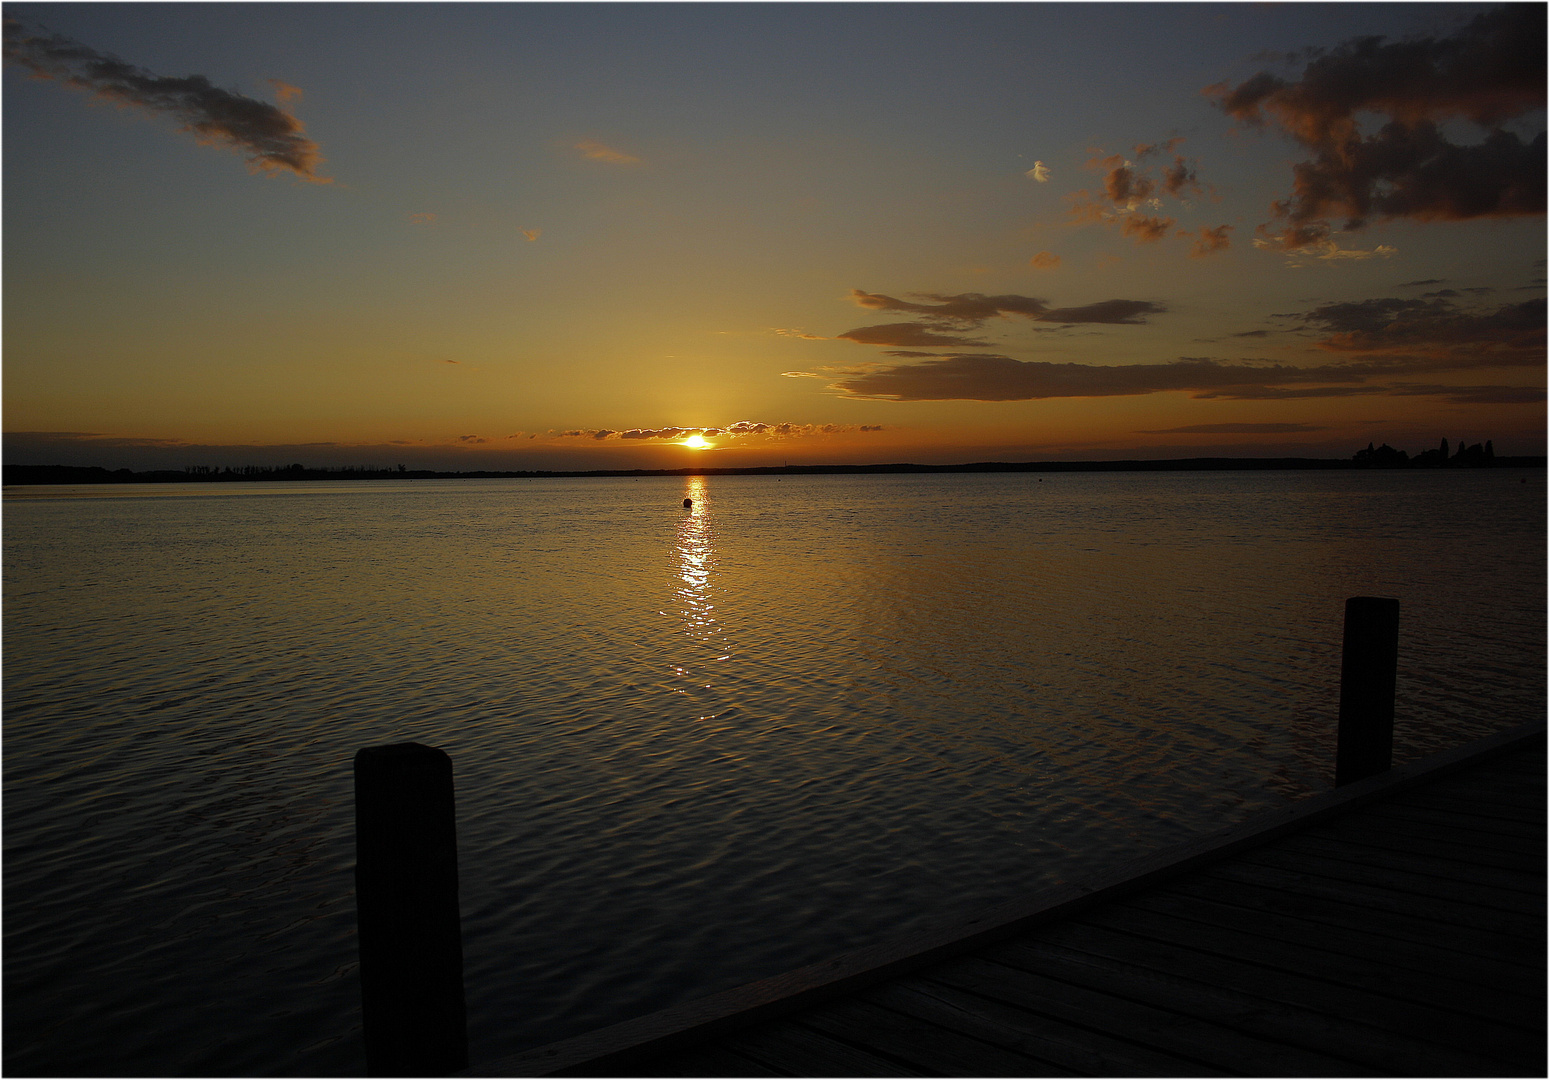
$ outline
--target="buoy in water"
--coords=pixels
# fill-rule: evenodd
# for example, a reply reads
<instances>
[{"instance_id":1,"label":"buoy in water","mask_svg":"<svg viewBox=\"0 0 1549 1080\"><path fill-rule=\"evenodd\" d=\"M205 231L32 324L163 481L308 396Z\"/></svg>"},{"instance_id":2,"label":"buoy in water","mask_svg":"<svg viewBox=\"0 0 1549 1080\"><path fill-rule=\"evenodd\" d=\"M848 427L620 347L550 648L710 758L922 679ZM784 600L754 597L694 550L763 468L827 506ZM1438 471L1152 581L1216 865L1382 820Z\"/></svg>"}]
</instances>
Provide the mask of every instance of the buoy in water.
<instances>
[{"instance_id":1,"label":"buoy in water","mask_svg":"<svg viewBox=\"0 0 1549 1080\"><path fill-rule=\"evenodd\" d=\"M685 508L692 508L692 498L684 498L682 505Z\"/></svg>"}]
</instances>

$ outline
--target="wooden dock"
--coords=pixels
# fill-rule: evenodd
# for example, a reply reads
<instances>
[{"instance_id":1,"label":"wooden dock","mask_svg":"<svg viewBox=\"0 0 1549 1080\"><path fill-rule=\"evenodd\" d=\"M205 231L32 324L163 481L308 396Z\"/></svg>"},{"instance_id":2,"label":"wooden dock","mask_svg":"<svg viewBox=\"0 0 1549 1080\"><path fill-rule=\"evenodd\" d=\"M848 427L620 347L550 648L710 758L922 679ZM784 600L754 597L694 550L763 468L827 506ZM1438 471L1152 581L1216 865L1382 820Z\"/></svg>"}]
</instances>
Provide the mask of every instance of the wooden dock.
<instances>
[{"instance_id":1,"label":"wooden dock","mask_svg":"<svg viewBox=\"0 0 1549 1080\"><path fill-rule=\"evenodd\" d=\"M1545 1076L1546 1070L1546 810L1544 725L1539 722L1320 795L1083 884L1063 886L958 922L474 1068L470 1075L756 1076L1335 1075Z\"/></svg>"}]
</instances>

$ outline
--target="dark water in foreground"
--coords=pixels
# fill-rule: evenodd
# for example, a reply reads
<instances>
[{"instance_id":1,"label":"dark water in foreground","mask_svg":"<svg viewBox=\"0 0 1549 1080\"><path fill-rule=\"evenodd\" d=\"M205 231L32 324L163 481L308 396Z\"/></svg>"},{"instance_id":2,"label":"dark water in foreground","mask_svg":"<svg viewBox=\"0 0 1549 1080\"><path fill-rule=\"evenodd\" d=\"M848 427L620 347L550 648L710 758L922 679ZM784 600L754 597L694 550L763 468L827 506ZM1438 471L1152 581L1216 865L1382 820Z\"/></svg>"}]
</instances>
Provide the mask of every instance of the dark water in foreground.
<instances>
[{"instance_id":1,"label":"dark water in foreground","mask_svg":"<svg viewBox=\"0 0 1549 1080\"><path fill-rule=\"evenodd\" d=\"M1330 785L1342 599L1364 593L1403 599L1397 757L1403 760L1544 715L1545 684L1545 491L1542 471L1121 474L461 481L8 489L5 503L4 948L5 1072L18 1074L345 1074L361 1071L352 884L351 756L359 746L414 739L447 749L456 766L465 958L473 1056L484 1060L904 932L946 909L999 899L1174 842Z\"/></svg>"}]
</instances>

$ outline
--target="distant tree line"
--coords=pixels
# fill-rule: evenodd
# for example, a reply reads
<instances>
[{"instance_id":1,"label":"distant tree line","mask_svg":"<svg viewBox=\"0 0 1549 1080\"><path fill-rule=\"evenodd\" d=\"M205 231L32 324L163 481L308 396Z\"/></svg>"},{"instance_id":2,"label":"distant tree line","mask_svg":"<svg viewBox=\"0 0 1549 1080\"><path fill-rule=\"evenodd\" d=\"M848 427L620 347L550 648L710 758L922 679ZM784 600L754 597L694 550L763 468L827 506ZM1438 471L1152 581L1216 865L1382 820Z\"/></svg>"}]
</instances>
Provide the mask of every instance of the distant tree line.
<instances>
[{"instance_id":1,"label":"distant tree line","mask_svg":"<svg viewBox=\"0 0 1549 1080\"><path fill-rule=\"evenodd\" d=\"M1395 449L1387 444L1375 448L1370 442L1367 448L1356 453L1353 459L1355 466L1366 468L1470 468L1491 467L1497 464L1492 442L1488 440L1481 444L1470 445L1461 441L1455 454L1449 452L1449 440L1442 438L1438 447L1423 451L1411 458L1406 451Z\"/></svg>"},{"instance_id":2,"label":"distant tree line","mask_svg":"<svg viewBox=\"0 0 1549 1080\"><path fill-rule=\"evenodd\" d=\"M405 465L400 464L392 468L377 466L349 466L309 469L300 463L294 463L287 466L272 466L252 465L236 467L188 466L182 471L188 478L210 480L289 480L294 479L389 478L411 475Z\"/></svg>"},{"instance_id":3,"label":"distant tree line","mask_svg":"<svg viewBox=\"0 0 1549 1080\"><path fill-rule=\"evenodd\" d=\"M134 472L128 469L109 470L99 467L4 465L4 484L142 483L195 482L257 482L307 480L340 480L429 478L450 475L429 470L411 470L401 464L391 468L376 466L348 466L310 469L299 462L284 466L253 465L233 467L194 465L178 470L165 469Z\"/></svg>"},{"instance_id":4,"label":"distant tree line","mask_svg":"<svg viewBox=\"0 0 1549 1080\"><path fill-rule=\"evenodd\" d=\"M836 474L1038 472L1055 473L1141 471L1340 470L1358 468L1521 467L1545 468L1545 456L1495 457L1492 442L1472 445L1461 443L1455 455L1444 438L1439 446L1411 457L1405 451L1371 445L1349 458L1212 458L1018 462L978 462L944 465L901 463L857 465L803 465L665 469L457 471L410 469L406 465L309 468L300 463L278 466L252 465L238 467L195 465L181 469L140 471L57 465L3 465L3 482L7 485L44 484L234 482L326 480L688 476L695 475L817 475Z\"/></svg>"}]
</instances>

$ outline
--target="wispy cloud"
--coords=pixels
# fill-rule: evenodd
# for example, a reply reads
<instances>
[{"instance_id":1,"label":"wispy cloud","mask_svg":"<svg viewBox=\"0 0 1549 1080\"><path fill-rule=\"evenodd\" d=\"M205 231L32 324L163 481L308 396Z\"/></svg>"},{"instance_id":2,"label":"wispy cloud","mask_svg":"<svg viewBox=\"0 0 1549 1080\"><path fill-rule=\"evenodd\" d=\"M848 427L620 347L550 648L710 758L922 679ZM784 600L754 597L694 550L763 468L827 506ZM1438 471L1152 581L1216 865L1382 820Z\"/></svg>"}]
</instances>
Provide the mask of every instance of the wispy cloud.
<instances>
[{"instance_id":1,"label":"wispy cloud","mask_svg":"<svg viewBox=\"0 0 1549 1080\"><path fill-rule=\"evenodd\" d=\"M1231 225L1224 224L1214 229L1202 227L1198 230L1196 239L1191 249L1190 256L1196 258L1205 257L1230 246L1229 233L1235 228ZM1184 236L1190 235L1185 231L1180 231L1179 235Z\"/></svg>"},{"instance_id":2,"label":"wispy cloud","mask_svg":"<svg viewBox=\"0 0 1549 1080\"><path fill-rule=\"evenodd\" d=\"M1545 361L1545 302L1541 299L1484 310L1462 309L1445 297L1427 298L1385 298L1327 304L1281 317L1303 330L1323 335L1313 345L1321 353L1338 355L1338 361L1299 365L1265 361L1187 357L1164 363L1113 365L1027 361L988 353L890 353L908 362L837 371L833 388L848 396L901 401L932 400L1027 400L1068 397L1128 396L1173 391L1204 399L1275 400L1363 395L1438 396L1464 403L1538 401L1543 389L1529 386L1471 386L1390 382L1406 375L1465 372L1486 368L1542 368ZM1080 308L1047 310L1040 318L1125 322L1149 313L1141 302L1111 301ZM1267 331L1248 331L1234 337L1264 336Z\"/></svg>"},{"instance_id":3,"label":"wispy cloud","mask_svg":"<svg viewBox=\"0 0 1549 1080\"><path fill-rule=\"evenodd\" d=\"M1060 266L1062 261L1060 257L1048 251L1044 250L1037 253L1030 259L1030 264L1033 268L1041 270L1054 270Z\"/></svg>"},{"instance_id":4,"label":"wispy cloud","mask_svg":"<svg viewBox=\"0 0 1549 1080\"><path fill-rule=\"evenodd\" d=\"M949 346L976 347L987 345L985 341L954 334L941 333L932 326L906 322L875 325L855 328L836 335L839 339L852 341L860 344L902 347L945 347Z\"/></svg>"},{"instance_id":5,"label":"wispy cloud","mask_svg":"<svg viewBox=\"0 0 1549 1080\"><path fill-rule=\"evenodd\" d=\"M1337 363L1307 366L1188 357L1160 364L1102 365L1022 361L996 354L952 354L912 363L885 366L841 376L832 386L851 397L900 401L964 400L1005 401L1084 397L1136 396L1162 392L1184 392L1197 399L1284 400L1378 395L1401 396L1428 394L1459 401L1474 393L1492 401L1539 400L1544 391L1531 387L1480 387L1375 383L1373 377L1440 369L1433 361L1396 359L1375 363Z\"/></svg>"},{"instance_id":6,"label":"wispy cloud","mask_svg":"<svg viewBox=\"0 0 1549 1080\"><path fill-rule=\"evenodd\" d=\"M1036 317L1036 321L1070 324L1138 325L1144 323L1149 315L1164 313L1167 309L1159 304L1147 301L1115 299L1082 306L1051 309Z\"/></svg>"},{"instance_id":7,"label":"wispy cloud","mask_svg":"<svg viewBox=\"0 0 1549 1080\"><path fill-rule=\"evenodd\" d=\"M1281 382L1328 381L1329 373L1273 364L1224 363L1212 359L1188 358L1162 364L1102 365L1024 361L996 354L955 354L858 373L838 380L835 387L851 396L902 401L931 400L975 400L996 401L1078 397L1124 396L1169 391L1195 391L1259 386ZM1342 375L1343 381L1356 381L1357 376Z\"/></svg>"},{"instance_id":8,"label":"wispy cloud","mask_svg":"<svg viewBox=\"0 0 1549 1080\"><path fill-rule=\"evenodd\" d=\"M61 36L27 29L20 21L8 17L4 23L4 54L6 61L28 70L35 78L53 80L115 104L173 117L201 144L226 147L245 156L251 171L271 174L287 172L309 182L328 183L332 180L316 173L323 160L316 144L304 135L303 123L283 108L231 91L217 88L205 76L163 77ZM283 104L300 98L300 89L271 79Z\"/></svg>"},{"instance_id":9,"label":"wispy cloud","mask_svg":"<svg viewBox=\"0 0 1549 1080\"><path fill-rule=\"evenodd\" d=\"M527 242L534 242L538 240L542 233L542 228L530 229L532 230L524 229L520 231Z\"/></svg>"},{"instance_id":10,"label":"wispy cloud","mask_svg":"<svg viewBox=\"0 0 1549 1080\"><path fill-rule=\"evenodd\" d=\"M1136 433L1161 435L1174 434L1227 434L1238 435L1303 433L1327 430L1325 427L1300 423L1221 423L1219 424L1201 424L1162 429L1142 429Z\"/></svg>"},{"instance_id":11,"label":"wispy cloud","mask_svg":"<svg viewBox=\"0 0 1549 1080\"><path fill-rule=\"evenodd\" d=\"M1301 321L1307 327L1330 333L1317 343L1320 349L1341 354L1389 355L1448 368L1508 366L1540 366L1545 362L1546 304L1542 298L1503 306L1487 311L1462 310L1447 298L1416 299L1384 298L1322 305L1304 314Z\"/></svg>"},{"instance_id":12,"label":"wispy cloud","mask_svg":"<svg viewBox=\"0 0 1549 1080\"><path fill-rule=\"evenodd\" d=\"M1116 299L1086 305L1051 309L1044 299L1009 294L992 296L978 293L948 294L920 293L915 301L852 289L851 298L857 305L873 310L902 312L915 315L922 321L890 323L856 328L840 334L836 338L864 344L907 348L932 347L986 347L989 342L962 336L962 332L980 328L991 319L1019 316L1033 321L1066 325L1081 324L1137 325L1145 321L1145 316L1165 312L1164 305L1148 301Z\"/></svg>"},{"instance_id":13,"label":"wispy cloud","mask_svg":"<svg viewBox=\"0 0 1549 1080\"><path fill-rule=\"evenodd\" d=\"M1081 190L1068 196L1070 217L1076 222L1118 225L1121 234L1141 244L1157 243L1174 230L1178 218L1162 214L1165 199L1174 199L1186 206L1191 199L1209 194L1199 177L1196 163L1175 152L1184 139L1176 136L1163 142L1135 146L1132 157L1094 152L1086 168L1104 170L1101 191ZM1210 241L1197 241L1191 254L1197 258L1229 247L1229 225L1212 229L1200 228L1201 237L1209 235ZM1176 236L1191 235L1185 230L1178 230ZM1170 155L1171 163L1156 163Z\"/></svg>"},{"instance_id":14,"label":"wispy cloud","mask_svg":"<svg viewBox=\"0 0 1549 1080\"><path fill-rule=\"evenodd\" d=\"M1252 242L1255 248L1281 253L1285 256L1288 265L1293 267L1304 266L1320 262L1329 263L1370 260L1376 258L1389 258L1398 253L1392 245L1379 244L1373 249L1341 248L1332 235L1296 246L1289 246L1285 241L1285 234L1276 234L1269 236L1261 235L1254 238Z\"/></svg>"},{"instance_id":15,"label":"wispy cloud","mask_svg":"<svg viewBox=\"0 0 1549 1080\"><path fill-rule=\"evenodd\" d=\"M1156 217L1135 214L1124 217L1121 226L1122 235L1133 238L1140 243L1153 243L1163 239L1176 223L1176 219Z\"/></svg>"},{"instance_id":16,"label":"wispy cloud","mask_svg":"<svg viewBox=\"0 0 1549 1080\"><path fill-rule=\"evenodd\" d=\"M1476 16L1453 37L1390 42L1374 37L1353 39L1329 51L1317 51L1294 81L1264 71L1235 86L1220 83L1204 90L1225 113L1250 126L1275 125L1312 153L1312 159L1294 165L1292 194L1271 207L1280 227L1261 226L1262 237L1289 251L1328 240L1338 219L1345 230L1360 229L1373 219L1450 220L1544 214L1546 198L1545 136L1541 131L1530 143L1501 125L1545 108L1545 5L1509 4ZM1485 138L1476 144L1453 143L1442 125L1459 118L1484 128ZM1384 123L1374 134L1362 133L1361 115L1380 114Z\"/></svg>"},{"instance_id":17,"label":"wispy cloud","mask_svg":"<svg viewBox=\"0 0 1549 1080\"><path fill-rule=\"evenodd\" d=\"M614 149L594 140L586 139L574 144L574 149L579 150L586 159L590 160L599 161L611 164L633 164L640 163L641 159L633 155Z\"/></svg>"},{"instance_id":18,"label":"wispy cloud","mask_svg":"<svg viewBox=\"0 0 1549 1080\"><path fill-rule=\"evenodd\" d=\"M562 439L586 439L597 441L678 442L695 435L710 439L730 441L757 437L778 440L855 432L869 433L885 430L883 425L768 423L743 420L725 426L689 427L636 428L622 430L606 429L572 429L548 433L552 437Z\"/></svg>"},{"instance_id":19,"label":"wispy cloud","mask_svg":"<svg viewBox=\"0 0 1549 1080\"><path fill-rule=\"evenodd\" d=\"M1028 178L1040 183L1045 183L1049 181L1051 177L1051 170L1040 160L1034 162L1033 169L1027 170L1024 175Z\"/></svg>"}]
</instances>

